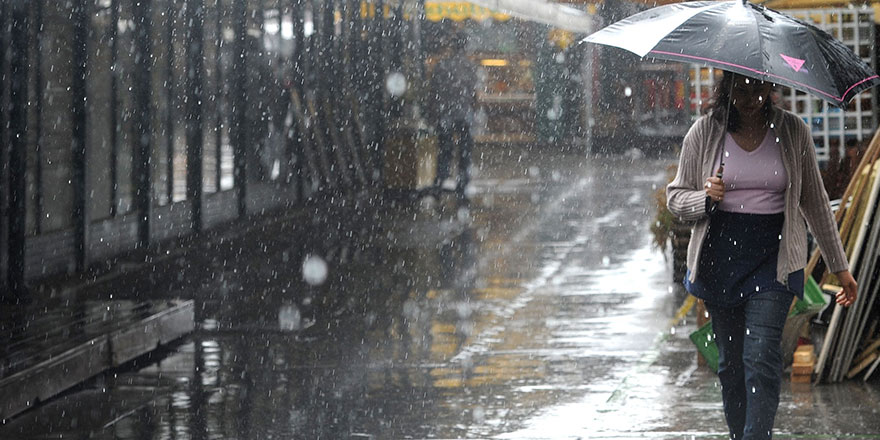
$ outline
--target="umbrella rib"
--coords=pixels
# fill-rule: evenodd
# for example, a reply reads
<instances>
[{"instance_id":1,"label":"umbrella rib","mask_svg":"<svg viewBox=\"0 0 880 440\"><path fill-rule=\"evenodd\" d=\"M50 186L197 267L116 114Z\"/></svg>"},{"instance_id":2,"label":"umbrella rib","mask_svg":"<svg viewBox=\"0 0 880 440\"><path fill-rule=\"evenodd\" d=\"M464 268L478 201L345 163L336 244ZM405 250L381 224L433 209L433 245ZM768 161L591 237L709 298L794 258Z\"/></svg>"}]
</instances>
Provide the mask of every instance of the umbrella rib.
<instances>
[{"instance_id":1,"label":"umbrella rib","mask_svg":"<svg viewBox=\"0 0 880 440\"><path fill-rule=\"evenodd\" d=\"M873 75L858 82L849 87L844 93L843 96L845 97L851 90L868 81L870 81L874 79L880 78L880 75Z\"/></svg>"},{"instance_id":2,"label":"umbrella rib","mask_svg":"<svg viewBox=\"0 0 880 440\"><path fill-rule=\"evenodd\" d=\"M757 35L758 55L762 65L767 72L767 61L765 57L764 58L763 39L760 37L761 33L761 27L759 23L758 18L755 14L759 12L756 9L752 8L750 16L754 19L755 29L755 35Z\"/></svg>"},{"instance_id":3,"label":"umbrella rib","mask_svg":"<svg viewBox=\"0 0 880 440\"><path fill-rule=\"evenodd\" d=\"M811 86L782 76L760 71L756 69L741 65L710 58L679 53L656 50L653 50L649 53L655 53L661 55L685 58L699 61L703 61L715 63L722 65L739 68L753 73L770 77L778 78L785 81L796 84L820 94L824 95L836 101L842 102L843 98L831 94ZM853 85L847 91L867 81L880 77L878 74L864 79Z\"/></svg>"}]
</instances>

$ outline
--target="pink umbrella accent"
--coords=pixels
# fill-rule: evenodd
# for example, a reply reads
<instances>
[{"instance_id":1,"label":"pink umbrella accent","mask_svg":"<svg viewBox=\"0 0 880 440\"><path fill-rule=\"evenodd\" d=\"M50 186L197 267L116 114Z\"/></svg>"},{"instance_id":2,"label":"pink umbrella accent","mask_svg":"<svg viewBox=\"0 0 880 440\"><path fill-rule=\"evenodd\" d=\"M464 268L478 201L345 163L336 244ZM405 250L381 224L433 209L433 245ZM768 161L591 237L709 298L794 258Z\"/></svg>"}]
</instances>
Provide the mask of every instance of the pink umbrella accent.
<instances>
[{"instance_id":1,"label":"pink umbrella accent","mask_svg":"<svg viewBox=\"0 0 880 440\"><path fill-rule=\"evenodd\" d=\"M790 57L783 54L780 55L788 65L792 67L798 73L806 60Z\"/></svg>"}]
</instances>

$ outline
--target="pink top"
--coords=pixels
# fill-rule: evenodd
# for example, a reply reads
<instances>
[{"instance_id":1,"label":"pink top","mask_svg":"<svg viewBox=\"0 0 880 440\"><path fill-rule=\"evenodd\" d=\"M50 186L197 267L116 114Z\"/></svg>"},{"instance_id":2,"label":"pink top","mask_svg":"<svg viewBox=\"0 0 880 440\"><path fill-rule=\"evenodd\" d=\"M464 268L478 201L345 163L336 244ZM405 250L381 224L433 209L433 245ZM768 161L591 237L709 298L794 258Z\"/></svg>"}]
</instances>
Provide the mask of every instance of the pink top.
<instances>
[{"instance_id":1,"label":"pink top","mask_svg":"<svg viewBox=\"0 0 880 440\"><path fill-rule=\"evenodd\" d=\"M725 184L724 200L717 206L720 210L737 213L764 214L773 214L782 213L785 208L785 191L788 184L787 175L782 160L779 140L772 128L768 130L764 139L756 150L748 152L741 148L728 132L725 137L724 154L724 170L722 179Z\"/></svg>"}]
</instances>

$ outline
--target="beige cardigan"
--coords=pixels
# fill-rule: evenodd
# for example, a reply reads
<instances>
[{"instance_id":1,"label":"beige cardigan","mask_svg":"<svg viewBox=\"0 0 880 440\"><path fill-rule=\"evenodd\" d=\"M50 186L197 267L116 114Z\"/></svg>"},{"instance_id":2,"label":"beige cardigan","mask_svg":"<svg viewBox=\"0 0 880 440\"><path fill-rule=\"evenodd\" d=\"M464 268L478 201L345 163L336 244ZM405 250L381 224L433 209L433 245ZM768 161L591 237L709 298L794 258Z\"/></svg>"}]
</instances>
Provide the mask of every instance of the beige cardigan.
<instances>
[{"instance_id":1,"label":"beige cardigan","mask_svg":"<svg viewBox=\"0 0 880 440\"><path fill-rule=\"evenodd\" d=\"M827 265L832 272L847 270L848 265L826 191L822 184L809 127L798 116L774 106L771 119L772 127L779 138L784 166L788 175L789 185L785 195L784 221L777 265L777 281L787 283L788 274L805 267L808 258L807 237L805 220L814 236ZM666 188L668 210L682 221L695 222L688 249L687 262L691 282L695 281L702 245L707 233L709 218L704 187L705 180L714 173L713 167L720 147L719 141L724 133L722 124L707 115L696 121L685 136L676 177Z\"/></svg>"}]
</instances>

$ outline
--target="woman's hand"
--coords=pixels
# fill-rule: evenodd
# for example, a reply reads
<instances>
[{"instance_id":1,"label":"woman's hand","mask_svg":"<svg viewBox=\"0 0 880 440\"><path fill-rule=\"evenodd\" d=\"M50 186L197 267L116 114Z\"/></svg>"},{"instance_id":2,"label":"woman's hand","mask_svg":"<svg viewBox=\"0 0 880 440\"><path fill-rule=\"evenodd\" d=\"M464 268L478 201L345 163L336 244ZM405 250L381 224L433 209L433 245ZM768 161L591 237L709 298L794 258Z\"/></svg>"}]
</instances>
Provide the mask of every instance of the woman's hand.
<instances>
[{"instance_id":1,"label":"woman's hand","mask_svg":"<svg viewBox=\"0 0 880 440\"><path fill-rule=\"evenodd\" d=\"M843 270L845 271L836 272L835 274L841 284L842 290L836 294L836 302L841 305L847 307L853 304L857 297L858 284L851 274L849 270Z\"/></svg>"},{"instance_id":2,"label":"woman's hand","mask_svg":"<svg viewBox=\"0 0 880 440\"><path fill-rule=\"evenodd\" d=\"M724 199L725 186L723 180L719 177L710 177L706 179L704 186L706 195L716 202L720 202Z\"/></svg>"}]
</instances>

